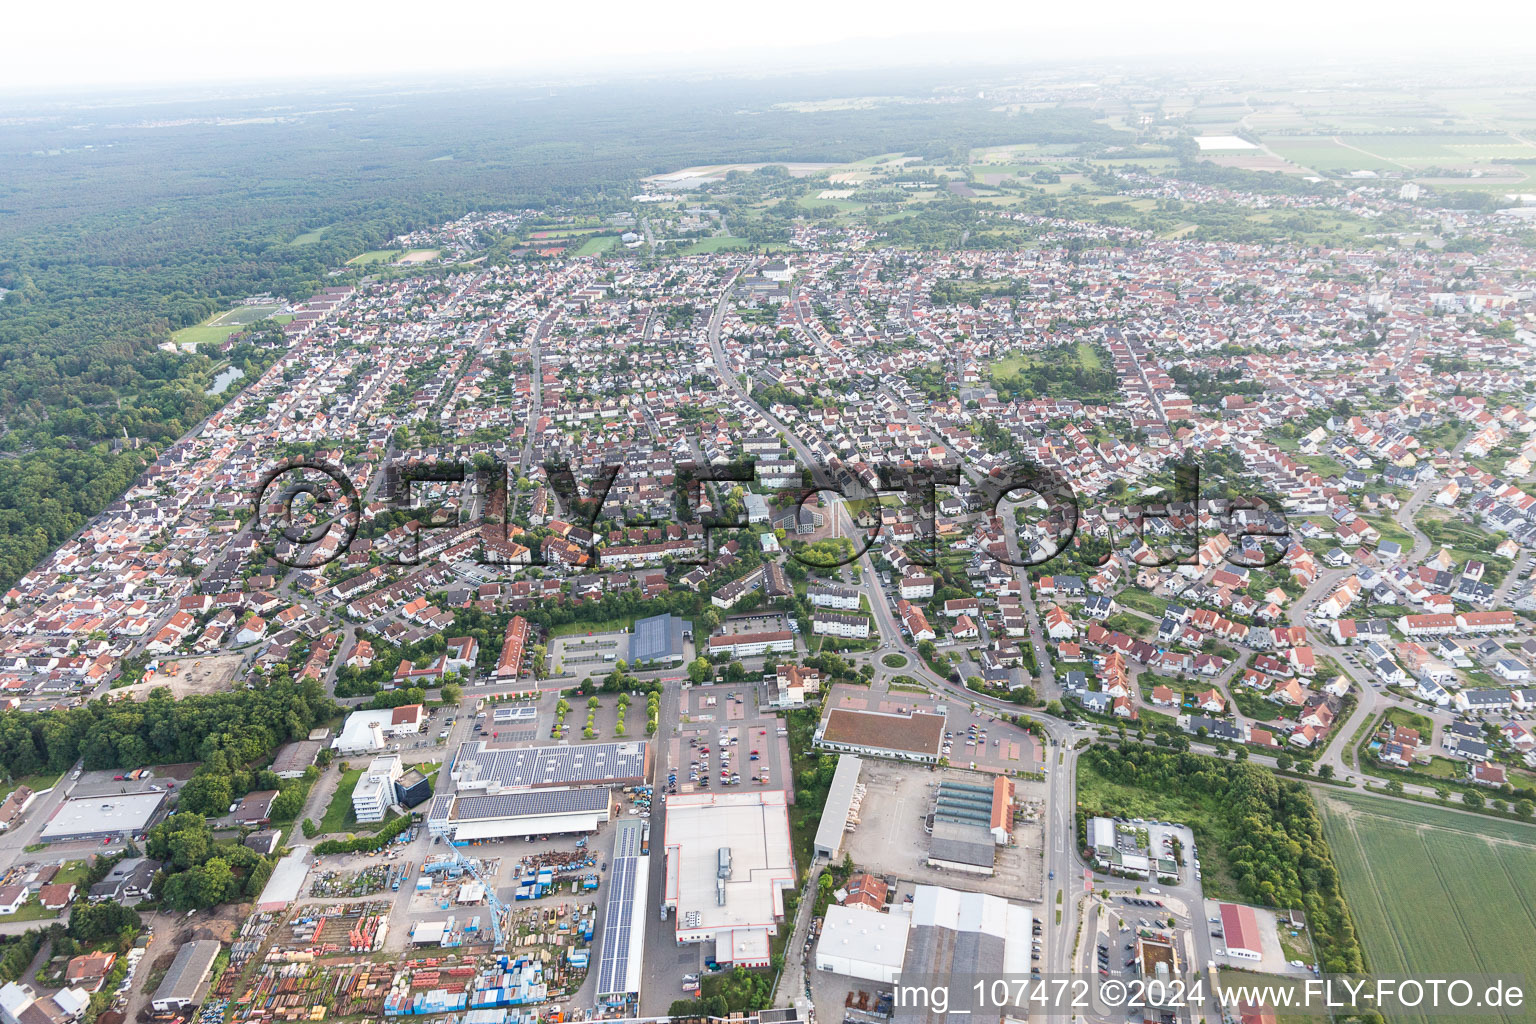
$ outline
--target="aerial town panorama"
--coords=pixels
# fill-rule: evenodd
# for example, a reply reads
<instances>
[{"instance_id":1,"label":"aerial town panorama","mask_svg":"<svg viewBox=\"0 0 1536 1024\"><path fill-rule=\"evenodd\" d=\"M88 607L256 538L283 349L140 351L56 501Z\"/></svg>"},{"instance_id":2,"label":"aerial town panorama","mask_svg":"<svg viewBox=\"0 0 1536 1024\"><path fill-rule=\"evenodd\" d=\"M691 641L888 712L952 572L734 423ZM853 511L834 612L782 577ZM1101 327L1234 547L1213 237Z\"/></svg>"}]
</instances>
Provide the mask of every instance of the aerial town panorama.
<instances>
[{"instance_id":1,"label":"aerial town panorama","mask_svg":"<svg viewBox=\"0 0 1536 1024\"><path fill-rule=\"evenodd\" d=\"M352 1021L535 1024L599 1019L754 1024L939 1024L942 1020L1181 1024L1428 1020L1448 1004L1409 1001L1406 984L1465 986L1478 1020L1529 1020L1518 992L1536 976L1536 117L1528 69L1211 67L1081 61L782 79L706 82L465 92L434 85L65 102L0 92L6 215L0 227L0 1019L6 1024ZM1390 981L1402 998L1349 1002L1339 978Z\"/></svg>"}]
</instances>

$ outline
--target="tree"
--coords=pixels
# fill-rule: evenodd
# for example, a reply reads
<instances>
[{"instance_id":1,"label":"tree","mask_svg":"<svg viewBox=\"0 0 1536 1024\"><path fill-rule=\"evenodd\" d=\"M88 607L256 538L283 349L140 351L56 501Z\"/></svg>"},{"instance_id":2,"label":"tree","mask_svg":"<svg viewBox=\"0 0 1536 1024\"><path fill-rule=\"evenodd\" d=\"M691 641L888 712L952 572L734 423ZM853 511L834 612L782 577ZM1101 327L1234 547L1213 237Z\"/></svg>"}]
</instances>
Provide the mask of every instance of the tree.
<instances>
[{"instance_id":1,"label":"tree","mask_svg":"<svg viewBox=\"0 0 1536 1024\"><path fill-rule=\"evenodd\" d=\"M229 804L233 801L233 796L230 778L226 775L209 772L200 772L185 783L178 804L180 810L208 816L227 814Z\"/></svg>"},{"instance_id":2,"label":"tree","mask_svg":"<svg viewBox=\"0 0 1536 1024\"><path fill-rule=\"evenodd\" d=\"M1403 796L1405 789L1404 785L1399 779L1392 779L1387 782L1386 787L1387 792L1396 796Z\"/></svg>"},{"instance_id":3,"label":"tree","mask_svg":"<svg viewBox=\"0 0 1536 1024\"><path fill-rule=\"evenodd\" d=\"M453 704L457 704L462 698L463 689L458 683L444 683L440 690L441 699L444 703Z\"/></svg>"},{"instance_id":4,"label":"tree","mask_svg":"<svg viewBox=\"0 0 1536 1024\"><path fill-rule=\"evenodd\" d=\"M1286 771L1290 770L1293 764L1293 759L1286 753L1282 752L1276 758L1276 767L1282 771Z\"/></svg>"},{"instance_id":5,"label":"tree","mask_svg":"<svg viewBox=\"0 0 1536 1024\"><path fill-rule=\"evenodd\" d=\"M208 857L213 847L213 835L202 815L189 811L179 811L149 830L146 840L146 853L150 858L167 862L174 870L186 870L203 863Z\"/></svg>"},{"instance_id":6,"label":"tree","mask_svg":"<svg viewBox=\"0 0 1536 1024\"><path fill-rule=\"evenodd\" d=\"M1334 767L1330 764L1325 763L1319 767L1318 772L1319 777L1326 779L1333 779L1335 772Z\"/></svg>"},{"instance_id":7,"label":"tree","mask_svg":"<svg viewBox=\"0 0 1536 1024\"><path fill-rule=\"evenodd\" d=\"M1514 806L1514 811L1517 816L1524 820L1530 820L1536 811L1536 806L1531 799L1519 799Z\"/></svg>"},{"instance_id":8,"label":"tree","mask_svg":"<svg viewBox=\"0 0 1536 1024\"><path fill-rule=\"evenodd\" d=\"M687 671L690 682L695 685L701 684L710 676L711 666L707 659L699 657L689 664Z\"/></svg>"},{"instance_id":9,"label":"tree","mask_svg":"<svg viewBox=\"0 0 1536 1024\"><path fill-rule=\"evenodd\" d=\"M1483 808L1485 803L1484 797L1480 793L1470 791L1462 793L1462 799L1463 805L1474 810Z\"/></svg>"},{"instance_id":10,"label":"tree","mask_svg":"<svg viewBox=\"0 0 1536 1024\"><path fill-rule=\"evenodd\" d=\"M1440 802L1445 803L1450 799L1451 792L1448 788L1441 786L1437 786L1434 791Z\"/></svg>"}]
</instances>

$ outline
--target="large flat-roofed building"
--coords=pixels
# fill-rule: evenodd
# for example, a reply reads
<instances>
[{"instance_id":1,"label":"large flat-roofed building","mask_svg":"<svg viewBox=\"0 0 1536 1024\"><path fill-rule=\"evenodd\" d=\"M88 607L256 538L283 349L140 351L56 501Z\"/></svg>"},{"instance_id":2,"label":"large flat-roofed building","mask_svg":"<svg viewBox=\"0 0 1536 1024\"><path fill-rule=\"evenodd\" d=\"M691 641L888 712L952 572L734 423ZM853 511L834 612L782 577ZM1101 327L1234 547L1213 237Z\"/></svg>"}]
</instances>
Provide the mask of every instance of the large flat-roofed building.
<instances>
[{"instance_id":1,"label":"large flat-roofed building","mask_svg":"<svg viewBox=\"0 0 1536 1024\"><path fill-rule=\"evenodd\" d=\"M943 714L914 711L906 714L838 709L834 708L819 724L815 736L815 745L821 748L870 756L934 763L940 758L946 719Z\"/></svg>"},{"instance_id":2,"label":"large flat-roofed building","mask_svg":"<svg viewBox=\"0 0 1536 1024\"><path fill-rule=\"evenodd\" d=\"M450 773L454 784L462 792L474 790L492 794L508 790L545 787L626 786L644 783L648 767L648 744L642 740L633 741L509 748L493 748L484 741L470 741L460 746Z\"/></svg>"},{"instance_id":3,"label":"large flat-roofed building","mask_svg":"<svg viewBox=\"0 0 1536 1024\"><path fill-rule=\"evenodd\" d=\"M966 873L989 876L995 871L996 846L990 833L985 827L972 822L965 822L935 818L930 840L929 863L934 866Z\"/></svg>"},{"instance_id":4,"label":"large flat-roofed building","mask_svg":"<svg viewBox=\"0 0 1536 1024\"><path fill-rule=\"evenodd\" d=\"M428 831L457 842L554 834L591 833L611 817L611 791L605 788L589 787L576 789L550 788L501 792L494 795L476 794L443 795L435 798L427 815Z\"/></svg>"},{"instance_id":5,"label":"large flat-roofed building","mask_svg":"<svg viewBox=\"0 0 1536 1024\"><path fill-rule=\"evenodd\" d=\"M815 965L818 970L882 984L894 984L900 976L911 926L910 910L904 906L895 908L888 914L865 908L833 905L827 908L822 931L816 948Z\"/></svg>"},{"instance_id":6,"label":"large flat-roofed building","mask_svg":"<svg viewBox=\"0 0 1536 1024\"><path fill-rule=\"evenodd\" d=\"M715 942L717 962L762 967L769 962L768 940L777 930L784 913L783 892L796 885L785 792L772 791L677 795L670 797L666 804L665 848L667 873L663 907L673 911L678 943Z\"/></svg>"},{"instance_id":7,"label":"large flat-roofed building","mask_svg":"<svg viewBox=\"0 0 1536 1024\"><path fill-rule=\"evenodd\" d=\"M188 1006L199 1004L204 996L211 968L222 947L217 940L194 940L183 945L164 976L151 1001L155 1011L166 1012L183 1009Z\"/></svg>"},{"instance_id":8,"label":"large flat-roofed building","mask_svg":"<svg viewBox=\"0 0 1536 1024\"><path fill-rule=\"evenodd\" d=\"M976 1003L975 978L1025 977L1030 969L1032 915L1028 909L993 895L920 885L914 892L909 933L901 974L904 982L948 987L950 999L946 1014L935 1009L932 1003L916 1006L912 1000L896 1007L892 1024L941 1024L956 1012L972 1024L998 1024L1006 1018L1024 1018L1028 1005L1004 1006L1005 1000L987 999L984 1005Z\"/></svg>"},{"instance_id":9,"label":"large flat-roofed building","mask_svg":"<svg viewBox=\"0 0 1536 1024\"><path fill-rule=\"evenodd\" d=\"M935 801L934 817L936 822L945 821L977 826L988 833L990 839L1000 845L1007 843L1012 829L1014 805L1013 783L1004 776L999 776L987 785L946 780L940 783Z\"/></svg>"},{"instance_id":10,"label":"large flat-roofed building","mask_svg":"<svg viewBox=\"0 0 1536 1024\"><path fill-rule=\"evenodd\" d=\"M62 842L126 836L143 832L155 818L167 796L163 791L95 797L79 797L66 800L43 828L40 837L43 842Z\"/></svg>"},{"instance_id":11,"label":"large flat-roofed building","mask_svg":"<svg viewBox=\"0 0 1536 1024\"><path fill-rule=\"evenodd\" d=\"M261 912L279 912L292 906L299 897L311 865L310 847L298 847L277 863L257 900L257 909Z\"/></svg>"},{"instance_id":12,"label":"large flat-roofed building","mask_svg":"<svg viewBox=\"0 0 1536 1024\"><path fill-rule=\"evenodd\" d=\"M857 756L849 754L840 754L837 766L819 822L813 845L814 857L836 860L840 853L843 840L849 822L862 764Z\"/></svg>"},{"instance_id":13,"label":"large flat-roofed building","mask_svg":"<svg viewBox=\"0 0 1536 1024\"><path fill-rule=\"evenodd\" d=\"M407 768L395 781L395 790L396 802L406 808L413 808L425 802L432 794L432 781L415 768Z\"/></svg>"},{"instance_id":14,"label":"large flat-roofed building","mask_svg":"<svg viewBox=\"0 0 1536 1024\"><path fill-rule=\"evenodd\" d=\"M684 660L685 652L684 642L687 624L680 618L669 613L636 620L629 649L629 661L630 665L678 665Z\"/></svg>"},{"instance_id":15,"label":"large flat-roofed building","mask_svg":"<svg viewBox=\"0 0 1536 1024\"><path fill-rule=\"evenodd\" d=\"M332 747L340 756L381 752L389 740L399 736L421 733L427 714L421 704L414 704L390 709L356 711L347 717L341 734L332 741Z\"/></svg>"}]
</instances>

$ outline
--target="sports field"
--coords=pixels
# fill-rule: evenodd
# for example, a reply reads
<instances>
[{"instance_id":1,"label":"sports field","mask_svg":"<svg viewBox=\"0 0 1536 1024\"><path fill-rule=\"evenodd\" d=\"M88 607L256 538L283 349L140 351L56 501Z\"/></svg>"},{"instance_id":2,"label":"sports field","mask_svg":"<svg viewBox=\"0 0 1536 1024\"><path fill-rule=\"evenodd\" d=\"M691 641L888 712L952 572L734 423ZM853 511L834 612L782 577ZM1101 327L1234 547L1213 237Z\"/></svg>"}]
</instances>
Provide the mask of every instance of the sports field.
<instances>
[{"instance_id":1,"label":"sports field","mask_svg":"<svg viewBox=\"0 0 1536 1024\"><path fill-rule=\"evenodd\" d=\"M1536 827L1356 794L1331 792L1319 798L1329 839L1371 973L1379 977L1445 977L1461 974L1521 974L1536 978L1536 893L1530 882L1536 878ZM1428 1020L1421 1014L1394 1013L1388 1018L1396 1024ZM1529 1020L1522 1008L1497 1018L1511 1022Z\"/></svg>"},{"instance_id":2,"label":"sports field","mask_svg":"<svg viewBox=\"0 0 1536 1024\"><path fill-rule=\"evenodd\" d=\"M239 329L265 318L274 317L280 307L276 305L242 305L220 314L216 314L200 324L172 332L172 340L179 345L220 344Z\"/></svg>"}]
</instances>

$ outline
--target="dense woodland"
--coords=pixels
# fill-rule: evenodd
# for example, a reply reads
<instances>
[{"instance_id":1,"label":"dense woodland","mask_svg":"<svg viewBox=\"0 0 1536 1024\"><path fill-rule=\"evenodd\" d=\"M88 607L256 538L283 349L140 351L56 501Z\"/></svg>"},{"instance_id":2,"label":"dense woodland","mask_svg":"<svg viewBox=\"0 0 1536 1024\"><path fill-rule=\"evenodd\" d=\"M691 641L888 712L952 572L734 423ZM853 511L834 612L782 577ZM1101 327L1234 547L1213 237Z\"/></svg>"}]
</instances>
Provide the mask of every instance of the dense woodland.
<instances>
[{"instance_id":1,"label":"dense woodland","mask_svg":"<svg viewBox=\"0 0 1536 1024\"><path fill-rule=\"evenodd\" d=\"M34 103L0 109L0 363L0 588L10 584L129 485L152 452L195 426L219 401L203 393L216 364L206 356L164 352L155 346L247 294L269 292L295 300L352 275L328 276L348 259L404 233L477 209L562 206L575 212L604 210L628 198L637 178L691 164L730 161L844 161L898 149L944 160L976 146L1010 142L1111 141L1116 135L1077 110L1006 115L970 98L844 111L796 112L775 104L840 95L921 92L941 83L865 75L854 81L838 76L808 76L767 82L667 83L546 90L487 88L471 92L332 90L322 95L265 94L186 104L155 96L92 107Z\"/></svg>"},{"instance_id":2,"label":"dense woodland","mask_svg":"<svg viewBox=\"0 0 1536 1024\"><path fill-rule=\"evenodd\" d=\"M237 794L251 790L258 764L284 743L306 737L311 729L340 713L317 681L298 683L281 681L233 692L172 698L168 689L155 690L145 702L92 701L80 707L39 712L0 712L0 764L9 777L66 770L82 757L87 770L141 767L145 765L202 762L199 773L213 772L232 777Z\"/></svg>"}]
</instances>

